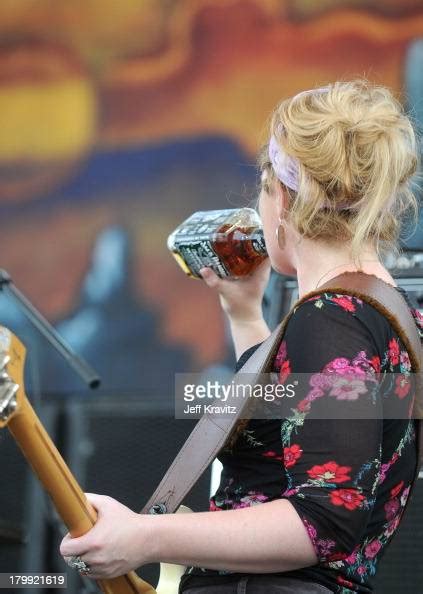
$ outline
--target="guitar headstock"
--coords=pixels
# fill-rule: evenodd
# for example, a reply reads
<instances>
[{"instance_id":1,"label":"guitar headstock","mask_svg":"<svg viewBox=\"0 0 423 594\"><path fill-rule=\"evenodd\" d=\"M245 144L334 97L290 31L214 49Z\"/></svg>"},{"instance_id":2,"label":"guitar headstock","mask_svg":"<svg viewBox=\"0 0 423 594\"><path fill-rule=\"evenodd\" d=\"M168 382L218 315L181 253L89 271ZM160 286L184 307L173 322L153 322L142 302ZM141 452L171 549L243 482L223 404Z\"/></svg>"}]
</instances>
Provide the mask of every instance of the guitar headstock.
<instances>
[{"instance_id":1,"label":"guitar headstock","mask_svg":"<svg viewBox=\"0 0 423 594\"><path fill-rule=\"evenodd\" d=\"M18 412L20 400L23 396L23 375L26 349L16 336L5 327L0 326L0 428L6 426L12 417Z\"/></svg>"}]
</instances>

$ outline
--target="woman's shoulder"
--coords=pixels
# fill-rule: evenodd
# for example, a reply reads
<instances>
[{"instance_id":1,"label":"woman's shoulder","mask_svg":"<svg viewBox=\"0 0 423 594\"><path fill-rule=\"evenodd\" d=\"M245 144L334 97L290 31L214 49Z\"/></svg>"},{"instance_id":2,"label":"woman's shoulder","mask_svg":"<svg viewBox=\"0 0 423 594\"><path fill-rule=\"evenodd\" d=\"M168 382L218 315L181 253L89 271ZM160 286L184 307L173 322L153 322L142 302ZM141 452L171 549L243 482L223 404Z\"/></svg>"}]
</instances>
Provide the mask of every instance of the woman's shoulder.
<instances>
[{"instance_id":1,"label":"woman's shoulder","mask_svg":"<svg viewBox=\"0 0 423 594\"><path fill-rule=\"evenodd\" d=\"M405 364L409 359L406 349L388 318L372 303L358 297L338 292L326 291L302 300L291 313L283 340L276 358L277 362L281 357L280 353L286 352L287 347L298 356L306 356L308 351L312 351L315 358L320 359L327 355L333 356L338 352L346 353L355 351L367 353L383 362L386 368L395 371L402 360L403 368L410 366ZM423 317L407 297L406 301L421 336L423 337Z\"/></svg>"},{"instance_id":2,"label":"woman's shoulder","mask_svg":"<svg viewBox=\"0 0 423 594\"><path fill-rule=\"evenodd\" d=\"M324 318L330 317L330 313L337 311L350 316L356 318L366 325L372 325L381 326L391 333L394 332L388 319L379 309L374 302L371 303L364 299L340 292L327 291L320 294L311 296L302 300L298 306L294 306L292 315L297 317L297 321L301 317L308 317L312 316ZM423 338L423 316L416 305L405 290L400 287L396 287L397 291L402 295L413 317L421 338ZM327 315L319 316L319 312Z\"/></svg>"},{"instance_id":3,"label":"woman's shoulder","mask_svg":"<svg viewBox=\"0 0 423 594\"><path fill-rule=\"evenodd\" d=\"M356 313L363 308L364 302L360 298L342 293L330 291L324 291L324 292L303 298L300 304L296 306L294 304L294 314L301 310L303 314L307 310L308 312L321 311L328 307L337 309L352 314Z\"/></svg>"},{"instance_id":4,"label":"woman's shoulder","mask_svg":"<svg viewBox=\"0 0 423 594\"><path fill-rule=\"evenodd\" d=\"M288 334L290 343L302 343L306 340L310 341L310 334L314 334L319 341L320 347L324 349L324 344L329 340L338 343L361 338L373 344L376 352L385 353L392 345L392 340L397 341L398 338L388 319L375 307L362 299L341 292L325 291L304 300L298 305L293 308L286 330L284 338L277 353L276 360L279 360L286 347L286 339ZM414 318L418 330L423 340L423 316L404 290L398 288L405 299ZM261 344L257 344L246 351L237 362L236 370L239 370L246 361Z\"/></svg>"},{"instance_id":5,"label":"woman's shoulder","mask_svg":"<svg viewBox=\"0 0 423 594\"><path fill-rule=\"evenodd\" d=\"M288 325L292 328L293 326L298 327L306 324L312 329L317 329L320 327L343 325L348 325L368 327L371 329L376 321L388 323L385 317L371 305L361 298L341 292L325 291L324 292L306 297L293 306L292 310L288 315Z\"/></svg>"},{"instance_id":6,"label":"woman's shoulder","mask_svg":"<svg viewBox=\"0 0 423 594\"><path fill-rule=\"evenodd\" d=\"M293 308L289 315L283 338L275 359L276 368L281 361L289 359L294 369L313 372L323 368L331 361L344 360L352 361L364 354L369 361L375 355L382 355L388 342L388 327L382 319L372 312L370 307L360 298L339 292L325 291L304 299Z\"/></svg>"}]
</instances>

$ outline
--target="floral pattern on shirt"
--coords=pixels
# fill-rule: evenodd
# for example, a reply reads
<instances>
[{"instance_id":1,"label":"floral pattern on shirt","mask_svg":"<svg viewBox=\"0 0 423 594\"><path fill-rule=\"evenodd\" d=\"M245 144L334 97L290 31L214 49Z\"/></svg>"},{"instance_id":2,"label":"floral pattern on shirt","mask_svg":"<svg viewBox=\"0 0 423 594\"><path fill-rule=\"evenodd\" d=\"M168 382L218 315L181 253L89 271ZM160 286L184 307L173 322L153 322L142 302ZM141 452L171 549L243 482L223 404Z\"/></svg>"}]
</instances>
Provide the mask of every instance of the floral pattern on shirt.
<instances>
[{"instance_id":1,"label":"floral pattern on shirt","mask_svg":"<svg viewBox=\"0 0 423 594\"><path fill-rule=\"evenodd\" d=\"M410 419L406 425L400 442L387 461L383 462L381 456L366 460L358 471L355 480L351 480L352 467L333 460L306 469L307 481L298 483L290 474L290 469L286 465L287 487L282 496L307 498L307 489L313 484L322 488L321 496L333 505L353 514L359 509L374 511L376 504L384 520L380 526L380 534L367 536L348 553L345 549L338 552L336 539L318 538L324 529L316 524L297 508L315 548L321 566L334 571L336 575L337 591L343 594L353 591L362 591L359 586L367 584L369 578L375 574L378 558L398 527L410 490L410 485L401 480L389 490L384 499L375 497L377 490L401 456L406 445L414 445L414 425ZM409 379L411 368L409 357L396 336L391 336L381 356L360 351L354 358L336 357L324 365L322 371L311 377L308 394L295 406L292 416L281 423L281 440L284 447L289 449L294 440L297 448L303 448L297 432L306 425L307 415L316 399L324 397L334 397L338 400L354 401L369 393L369 380L376 383L382 370L395 373L392 380L396 384L393 393L401 400L410 395L411 385ZM320 310L331 305L335 305L352 314L359 308L371 307L354 297L325 295L313 299L314 306ZM289 349L285 339L276 359L277 365L293 365L289 359ZM373 475L373 483L370 489L361 489L362 477ZM413 478L412 467L408 466L408 477ZM342 378L348 378L344 392ZM423 327L423 317L415 322ZM345 483L356 486L343 488ZM334 546L327 547L328 541Z\"/></svg>"},{"instance_id":2,"label":"floral pattern on shirt","mask_svg":"<svg viewBox=\"0 0 423 594\"><path fill-rule=\"evenodd\" d=\"M291 318L274 362L274 370L282 383L297 372L308 372L310 381L292 404L290 414L282 419L252 419L232 449L223 449L219 456L223 466L220 486L210 502L210 511L248 507L283 497L289 499L301 518L316 552L318 563L313 567L289 572L289 576L313 580L340 594L372 592L368 581L375 573L380 555L398 528L414 476L416 458L414 424L410 417L413 391L410 381L411 367L408 355L386 319L366 302L348 295L323 293L300 305ZM385 405L385 392L381 396L377 389L383 379L388 385L387 399L392 400L402 413L400 419L384 419L377 416L363 419L330 419L320 422L312 417L313 409L323 402L339 407L368 407L369 411ZM197 575L208 576L228 573L199 569ZM416 322L423 337L423 317L413 312ZM383 322L384 333L379 332ZM385 343L380 336L388 337Z\"/></svg>"}]
</instances>

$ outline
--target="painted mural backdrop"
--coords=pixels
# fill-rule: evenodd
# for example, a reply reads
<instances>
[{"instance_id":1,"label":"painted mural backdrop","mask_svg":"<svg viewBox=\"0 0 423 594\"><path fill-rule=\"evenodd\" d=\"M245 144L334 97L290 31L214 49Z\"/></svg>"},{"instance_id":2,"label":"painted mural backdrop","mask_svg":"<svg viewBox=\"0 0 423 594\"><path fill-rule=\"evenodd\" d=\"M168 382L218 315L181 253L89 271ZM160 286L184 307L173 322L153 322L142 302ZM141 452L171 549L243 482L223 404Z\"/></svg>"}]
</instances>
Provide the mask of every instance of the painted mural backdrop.
<instances>
[{"instance_id":1,"label":"painted mural backdrop","mask_svg":"<svg viewBox=\"0 0 423 594\"><path fill-rule=\"evenodd\" d=\"M165 241L170 231L194 210L246 205L254 198L256 181L255 154L262 141L265 121L276 102L283 97L336 79L363 76L389 85L401 96L418 124L423 122L423 6L420 0L284 0L18 0L2 0L0 7L0 266L8 271L16 283L79 353L86 357L103 376L103 394L117 397L124 393L172 399L174 371L197 371L226 357L224 324L215 299L200 282L187 279L168 254ZM11 301L0 295L0 321L20 333L30 350L29 381L34 392L63 395L84 391L84 387L33 331Z\"/></svg>"}]
</instances>

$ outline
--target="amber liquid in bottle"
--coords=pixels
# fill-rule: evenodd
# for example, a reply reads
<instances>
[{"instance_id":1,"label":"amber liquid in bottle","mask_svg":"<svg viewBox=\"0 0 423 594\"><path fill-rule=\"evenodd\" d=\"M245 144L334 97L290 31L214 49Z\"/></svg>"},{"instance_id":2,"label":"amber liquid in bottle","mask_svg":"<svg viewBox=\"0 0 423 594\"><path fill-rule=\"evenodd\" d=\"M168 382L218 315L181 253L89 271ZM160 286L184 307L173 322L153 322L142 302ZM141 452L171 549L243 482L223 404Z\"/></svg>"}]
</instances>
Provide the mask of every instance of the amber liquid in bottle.
<instances>
[{"instance_id":1,"label":"amber liquid in bottle","mask_svg":"<svg viewBox=\"0 0 423 594\"><path fill-rule=\"evenodd\" d=\"M212 243L215 252L228 271L230 277L240 277L250 274L267 258L267 254L256 250L253 243L254 239L257 239L257 228L236 227L230 230L233 225L229 224L225 224L217 230L216 235Z\"/></svg>"},{"instance_id":2,"label":"amber liquid in bottle","mask_svg":"<svg viewBox=\"0 0 423 594\"><path fill-rule=\"evenodd\" d=\"M230 277L237 278L252 273L267 256L260 218L255 210L248 208L196 212L179 226L168 238L168 247L183 270L192 278L202 278L198 271L204 267L211 267L221 278Z\"/></svg>"}]
</instances>

